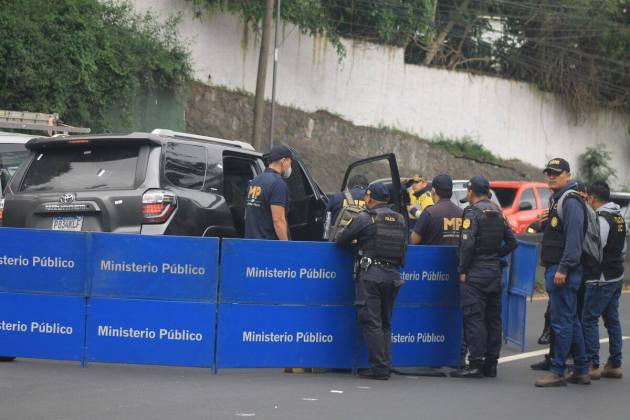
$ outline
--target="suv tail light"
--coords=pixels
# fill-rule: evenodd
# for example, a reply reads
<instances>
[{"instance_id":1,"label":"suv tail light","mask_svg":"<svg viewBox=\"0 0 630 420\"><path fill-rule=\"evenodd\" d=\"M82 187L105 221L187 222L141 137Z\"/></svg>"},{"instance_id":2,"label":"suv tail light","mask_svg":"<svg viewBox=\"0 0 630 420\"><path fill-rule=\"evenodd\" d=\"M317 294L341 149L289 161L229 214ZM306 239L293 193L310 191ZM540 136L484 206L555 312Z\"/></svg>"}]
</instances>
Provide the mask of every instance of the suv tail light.
<instances>
[{"instance_id":1,"label":"suv tail light","mask_svg":"<svg viewBox=\"0 0 630 420\"><path fill-rule=\"evenodd\" d=\"M142 203L143 223L162 223L167 220L177 207L177 200L175 194L169 191L165 190L152 189L145 192L142 198Z\"/></svg>"},{"instance_id":2,"label":"suv tail light","mask_svg":"<svg viewBox=\"0 0 630 420\"><path fill-rule=\"evenodd\" d=\"M0 200L0 223L2 223L3 219L4 208L5 200L6 199L2 198Z\"/></svg>"}]
</instances>

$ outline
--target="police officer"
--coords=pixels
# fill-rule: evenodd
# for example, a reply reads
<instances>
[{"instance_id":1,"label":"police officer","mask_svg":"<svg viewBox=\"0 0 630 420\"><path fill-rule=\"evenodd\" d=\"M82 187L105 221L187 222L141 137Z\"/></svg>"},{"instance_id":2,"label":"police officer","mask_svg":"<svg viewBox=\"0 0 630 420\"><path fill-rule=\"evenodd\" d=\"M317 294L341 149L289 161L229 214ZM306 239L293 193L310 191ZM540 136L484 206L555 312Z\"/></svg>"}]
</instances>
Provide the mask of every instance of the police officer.
<instances>
[{"instance_id":1,"label":"police officer","mask_svg":"<svg viewBox=\"0 0 630 420\"><path fill-rule=\"evenodd\" d=\"M461 302L464 319L464 333L469 352L469 365L461 369L451 372L451 377L468 378L496 377L497 373L496 367L500 352L502 327L501 318L501 258L513 251L517 245L514 235L507 221L498 207L490 201L490 186L488 180L480 176L474 176L468 183L467 199L470 204L464 212L459 250L459 263Z\"/></svg>"},{"instance_id":2,"label":"police officer","mask_svg":"<svg viewBox=\"0 0 630 420\"><path fill-rule=\"evenodd\" d=\"M578 194L568 195L563 204L563 215L561 220L558 211L558 203L563 194L575 189L575 182L571 182L570 164L565 160L558 157L549 161L544 170L548 185L553 192L548 219L543 233L541 259L542 264L545 268L545 285L550 298L550 317L554 334L553 341L554 347L550 372L534 383L538 387L547 387L566 386L567 382L582 384L589 384L590 380L582 330L577 314L577 294L582 282L582 248L585 232L585 206ZM574 372L565 380L566 360L570 351L574 354Z\"/></svg>"},{"instance_id":3,"label":"police officer","mask_svg":"<svg viewBox=\"0 0 630 420\"><path fill-rule=\"evenodd\" d=\"M411 244L434 245L458 245L462 220L463 210L451 201L453 185L452 178L448 175L443 174L435 177L431 184L431 197L434 204L427 207L421 214L413 228L411 236Z\"/></svg>"},{"instance_id":4,"label":"police officer","mask_svg":"<svg viewBox=\"0 0 630 420\"><path fill-rule=\"evenodd\" d=\"M365 203L363 201L369 182L365 176L359 174L351 177L348 182L347 186L354 203L348 203L342 191L330 197L326 207L325 235L323 239L329 239L330 228L335 225L338 216L342 208L352 204L358 207L363 207Z\"/></svg>"},{"instance_id":5,"label":"police officer","mask_svg":"<svg viewBox=\"0 0 630 420\"><path fill-rule=\"evenodd\" d=\"M426 208L434 204L434 200L432 198L432 185L428 183L426 178L417 174L408 180L401 180L401 183L405 182L408 186L407 191L409 198L409 203L407 207L409 218L410 229L412 230L417 220Z\"/></svg>"},{"instance_id":6,"label":"police officer","mask_svg":"<svg viewBox=\"0 0 630 420\"><path fill-rule=\"evenodd\" d=\"M619 316L619 299L623 288L624 270L624 263L626 252L626 224L619 205L610 201L610 190L608 184L603 181L596 181L588 187L588 202L597 213L600 226L600 237L603 250L603 258L601 263L592 265L586 264L584 268L585 292L582 320L586 352L589 360L589 372L591 379L610 378L621 378L623 374L622 369L622 331ZM599 334L598 321L602 317L609 336L609 357L604 367L600 369L599 350Z\"/></svg>"},{"instance_id":7,"label":"police officer","mask_svg":"<svg viewBox=\"0 0 630 420\"><path fill-rule=\"evenodd\" d=\"M366 210L360 213L338 234L336 241L337 245L346 246L357 240L359 249L358 258L359 267L355 285L355 302L358 318L367 347L371 368L359 373L362 378L384 380L389 379L391 370L391 320L394 303L402 282L399 269L403 264L407 246L408 231L404 216L387 206L390 196L388 188L380 182L370 186L365 197Z\"/></svg>"},{"instance_id":8,"label":"police officer","mask_svg":"<svg viewBox=\"0 0 630 420\"><path fill-rule=\"evenodd\" d=\"M285 181L292 174L293 151L285 145L275 145L269 153L269 163L264 172L250 181L246 200L245 219L245 238L255 239L286 240L290 239L287 218L289 203L289 188Z\"/></svg>"}]
</instances>

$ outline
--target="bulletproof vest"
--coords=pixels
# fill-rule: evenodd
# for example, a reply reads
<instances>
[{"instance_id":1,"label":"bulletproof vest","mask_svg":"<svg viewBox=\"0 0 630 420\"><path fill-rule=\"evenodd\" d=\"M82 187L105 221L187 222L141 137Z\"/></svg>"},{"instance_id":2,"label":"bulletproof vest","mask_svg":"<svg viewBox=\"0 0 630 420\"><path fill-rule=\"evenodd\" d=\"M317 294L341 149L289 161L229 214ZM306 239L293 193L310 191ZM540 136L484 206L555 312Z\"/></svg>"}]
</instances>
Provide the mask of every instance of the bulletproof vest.
<instances>
[{"instance_id":1,"label":"bulletproof vest","mask_svg":"<svg viewBox=\"0 0 630 420\"><path fill-rule=\"evenodd\" d=\"M557 206L557 202L554 201L549 210L548 220L543 234L541 254L541 261L543 266L548 266L556 264L560 262L564 250L565 242L565 237L563 227L563 223L558 215Z\"/></svg>"},{"instance_id":2,"label":"bulletproof vest","mask_svg":"<svg viewBox=\"0 0 630 420\"><path fill-rule=\"evenodd\" d=\"M470 206L477 216L478 228L477 237L475 243L475 254L480 255L490 255L498 253L504 237L504 233L505 223L502 215L498 210L482 209L476 206Z\"/></svg>"},{"instance_id":3,"label":"bulletproof vest","mask_svg":"<svg viewBox=\"0 0 630 420\"><path fill-rule=\"evenodd\" d=\"M362 248L362 254L366 256L398 265L402 265L406 254L408 239L408 231L405 219L402 215L386 207L380 207L368 211L369 214L375 227L375 234Z\"/></svg>"},{"instance_id":4,"label":"bulletproof vest","mask_svg":"<svg viewBox=\"0 0 630 420\"><path fill-rule=\"evenodd\" d=\"M624 260L623 251L626 239L626 227L624 217L603 211L597 214L606 220L610 227L609 233L606 245L603 251L603 259L600 267L605 279L615 279L621 277L624 272Z\"/></svg>"}]
</instances>

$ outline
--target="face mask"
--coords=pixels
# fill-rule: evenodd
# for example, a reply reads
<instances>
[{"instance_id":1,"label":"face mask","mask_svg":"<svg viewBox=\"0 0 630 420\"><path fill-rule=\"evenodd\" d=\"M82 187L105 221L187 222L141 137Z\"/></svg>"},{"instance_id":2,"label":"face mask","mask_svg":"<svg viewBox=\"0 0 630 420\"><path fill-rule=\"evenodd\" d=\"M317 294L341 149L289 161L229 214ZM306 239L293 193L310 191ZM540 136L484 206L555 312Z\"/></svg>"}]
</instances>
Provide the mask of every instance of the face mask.
<instances>
[{"instance_id":1,"label":"face mask","mask_svg":"<svg viewBox=\"0 0 630 420\"><path fill-rule=\"evenodd\" d=\"M290 177L292 173L292 166L290 165L287 170L284 171L282 175L282 177L286 179Z\"/></svg>"}]
</instances>

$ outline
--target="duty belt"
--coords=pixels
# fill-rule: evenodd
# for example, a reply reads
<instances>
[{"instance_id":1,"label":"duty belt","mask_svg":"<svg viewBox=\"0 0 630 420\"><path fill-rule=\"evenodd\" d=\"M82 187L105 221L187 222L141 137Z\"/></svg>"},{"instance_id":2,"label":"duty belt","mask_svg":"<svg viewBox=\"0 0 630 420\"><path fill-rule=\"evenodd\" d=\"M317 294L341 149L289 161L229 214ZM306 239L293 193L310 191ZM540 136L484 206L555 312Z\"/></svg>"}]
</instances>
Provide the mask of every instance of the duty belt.
<instances>
[{"instance_id":1,"label":"duty belt","mask_svg":"<svg viewBox=\"0 0 630 420\"><path fill-rule=\"evenodd\" d=\"M388 267L398 268L400 266L397 264L382 260L373 259L370 257L364 257L366 256L360 258L359 264L362 269L367 270L372 265L378 265Z\"/></svg>"}]
</instances>

